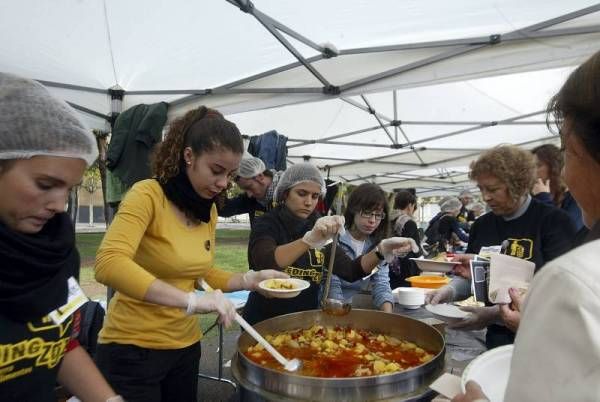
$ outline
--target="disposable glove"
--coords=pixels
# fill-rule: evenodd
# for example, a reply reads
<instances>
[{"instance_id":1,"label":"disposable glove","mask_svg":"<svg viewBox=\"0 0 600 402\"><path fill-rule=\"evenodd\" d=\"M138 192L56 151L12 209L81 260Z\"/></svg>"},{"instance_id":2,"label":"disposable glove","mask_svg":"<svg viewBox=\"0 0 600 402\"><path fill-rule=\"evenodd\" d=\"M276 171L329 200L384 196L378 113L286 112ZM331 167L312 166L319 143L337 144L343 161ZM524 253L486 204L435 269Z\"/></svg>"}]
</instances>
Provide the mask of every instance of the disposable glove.
<instances>
[{"instance_id":1,"label":"disposable glove","mask_svg":"<svg viewBox=\"0 0 600 402\"><path fill-rule=\"evenodd\" d=\"M331 238L337 233L344 234L344 225L345 221L343 216L336 215L332 216L325 216L318 219L311 230L305 233L302 239L303 242L315 249L320 249L324 247Z\"/></svg>"},{"instance_id":2,"label":"disposable glove","mask_svg":"<svg viewBox=\"0 0 600 402\"><path fill-rule=\"evenodd\" d=\"M411 238L399 237L393 237L382 240L379 244L378 248L385 258L386 262L391 263L396 256L401 256L405 255L411 251L415 253L419 252L419 248L415 241Z\"/></svg>"},{"instance_id":3,"label":"disposable glove","mask_svg":"<svg viewBox=\"0 0 600 402\"><path fill-rule=\"evenodd\" d=\"M470 315L459 321L448 325L448 328L469 331L483 329L492 324L500 319L500 315L498 305L487 307L462 307L461 310L471 313Z\"/></svg>"},{"instance_id":4,"label":"disposable glove","mask_svg":"<svg viewBox=\"0 0 600 402\"><path fill-rule=\"evenodd\" d=\"M250 270L242 275L242 284L244 289L252 291L260 291L258 284L262 281L268 279L278 278L283 279L288 279L289 275L283 272L276 270L269 269L265 270L256 271Z\"/></svg>"},{"instance_id":5,"label":"disposable glove","mask_svg":"<svg viewBox=\"0 0 600 402\"><path fill-rule=\"evenodd\" d=\"M214 312L218 314L219 318L219 322L227 327L229 327L235 318L236 310L232 302L224 296L221 290L213 290L215 291L206 292L201 296L192 291L188 295L188 303L186 311L187 315L202 313L207 313Z\"/></svg>"},{"instance_id":6,"label":"disposable glove","mask_svg":"<svg viewBox=\"0 0 600 402\"><path fill-rule=\"evenodd\" d=\"M455 289L449 285L444 286L426 294L425 299L425 303L434 305L441 303L447 303L453 301L455 297Z\"/></svg>"}]
</instances>

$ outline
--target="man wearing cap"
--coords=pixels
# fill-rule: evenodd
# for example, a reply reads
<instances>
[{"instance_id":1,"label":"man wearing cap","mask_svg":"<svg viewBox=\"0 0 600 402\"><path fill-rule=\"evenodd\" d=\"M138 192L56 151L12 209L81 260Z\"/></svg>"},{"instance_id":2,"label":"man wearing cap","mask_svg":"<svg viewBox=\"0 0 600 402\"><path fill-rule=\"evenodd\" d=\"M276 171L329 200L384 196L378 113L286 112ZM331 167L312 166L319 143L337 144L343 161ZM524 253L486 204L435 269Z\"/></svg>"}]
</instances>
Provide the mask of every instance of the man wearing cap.
<instances>
[{"instance_id":1,"label":"man wearing cap","mask_svg":"<svg viewBox=\"0 0 600 402\"><path fill-rule=\"evenodd\" d=\"M241 214L248 213L251 225L253 224L255 218L272 209L273 205L273 194L282 172L266 169L264 162L260 159L247 154L241 161L235 181L236 183L244 193L234 198L226 200L224 206L219 209L219 216L228 217Z\"/></svg>"}]
</instances>

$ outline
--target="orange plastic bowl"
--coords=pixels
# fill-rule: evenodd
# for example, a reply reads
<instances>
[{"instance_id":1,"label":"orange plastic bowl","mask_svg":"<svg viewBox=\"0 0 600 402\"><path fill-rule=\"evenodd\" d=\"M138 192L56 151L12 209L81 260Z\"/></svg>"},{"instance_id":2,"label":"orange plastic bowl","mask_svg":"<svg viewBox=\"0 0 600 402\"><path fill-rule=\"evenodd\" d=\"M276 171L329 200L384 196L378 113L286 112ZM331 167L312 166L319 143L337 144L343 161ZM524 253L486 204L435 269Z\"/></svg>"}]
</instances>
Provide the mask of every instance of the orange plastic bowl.
<instances>
[{"instance_id":1,"label":"orange plastic bowl","mask_svg":"<svg viewBox=\"0 0 600 402\"><path fill-rule=\"evenodd\" d=\"M449 283L450 281L449 277L440 276L424 275L419 276L413 276L406 279L409 283L410 282L412 287L428 288L432 289L436 289L441 287Z\"/></svg>"}]
</instances>

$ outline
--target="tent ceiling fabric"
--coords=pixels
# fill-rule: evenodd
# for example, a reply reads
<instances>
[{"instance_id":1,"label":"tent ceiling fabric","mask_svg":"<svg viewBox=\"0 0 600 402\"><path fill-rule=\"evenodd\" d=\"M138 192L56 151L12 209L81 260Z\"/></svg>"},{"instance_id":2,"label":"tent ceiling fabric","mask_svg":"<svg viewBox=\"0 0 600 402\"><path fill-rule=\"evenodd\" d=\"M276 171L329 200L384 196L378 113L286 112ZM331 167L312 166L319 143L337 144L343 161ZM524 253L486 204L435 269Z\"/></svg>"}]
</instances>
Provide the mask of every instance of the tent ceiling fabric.
<instances>
[{"instance_id":1,"label":"tent ceiling fabric","mask_svg":"<svg viewBox=\"0 0 600 402\"><path fill-rule=\"evenodd\" d=\"M0 70L43 81L56 95L76 106L89 126L106 130L112 104L107 90L117 84L125 90L123 109L142 103L170 102L170 120L201 103L220 109L249 136L275 129L289 137L289 159L292 164L307 157L334 178L358 182L375 181L386 188L415 187L423 194L441 193L472 185L466 175L468 164L482 150L501 143L514 143L529 147L558 139L545 128L544 106L577 64L600 49L600 4L590 1L466 1L331 0L327 1L254 0L248 14L239 10L235 0L175 1L141 0L52 1L24 0L5 6L0 16L0 33L7 39L0 44ZM324 47L339 51L336 57L327 57Z\"/></svg>"}]
</instances>

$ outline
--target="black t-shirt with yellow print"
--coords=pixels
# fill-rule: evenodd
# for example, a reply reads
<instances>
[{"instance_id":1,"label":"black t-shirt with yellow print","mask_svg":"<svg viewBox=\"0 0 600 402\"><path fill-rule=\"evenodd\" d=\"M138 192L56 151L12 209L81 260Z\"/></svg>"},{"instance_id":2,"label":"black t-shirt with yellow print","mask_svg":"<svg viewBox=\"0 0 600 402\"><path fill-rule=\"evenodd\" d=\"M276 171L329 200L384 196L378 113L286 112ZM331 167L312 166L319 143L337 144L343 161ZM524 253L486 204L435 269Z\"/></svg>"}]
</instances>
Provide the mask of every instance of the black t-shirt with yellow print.
<instances>
[{"instance_id":1,"label":"black t-shirt with yellow print","mask_svg":"<svg viewBox=\"0 0 600 402\"><path fill-rule=\"evenodd\" d=\"M522 216L508 221L490 212L479 217L473 224L471 228L467 253L478 253L481 247L499 245L505 240L510 241L506 254L536 263L536 271L548 262L570 250L575 236L575 228L567 213L557 208L543 204L532 198L530 205Z\"/></svg>"},{"instance_id":2,"label":"black t-shirt with yellow print","mask_svg":"<svg viewBox=\"0 0 600 402\"><path fill-rule=\"evenodd\" d=\"M532 198L530 205L522 216L508 221L490 212L479 217L472 225L467 252L477 254L482 247L487 246L501 245L504 240L509 240L506 254L535 263L536 272L551 260L567 252L572 248L575 235L575 227L568 214L557 208L543 204ZM504 345L513 343L515 335L512 331L504 326L493 324L488 327L486 335L486 345L489 349Z\"/></svg>"},{"instance_id":3,"label":"black t-shirt with yellow print","mask_svg":"<svg viewBox=\"0 0 600 402\"><path fill-rule=\"evenodd\" d=\"M251 324L284 314L316 309L318 308L318 301L319 287L326 271L330 247L322 250L310 249L290 265L282 270L292 277L307 280L311 286L297 296L289 299L273 298L267 298L256 292L251 292L243 312L243 317ZM251 251L256 242L265 239L272 239L278 246L289 243L302 237L313 226L316 216L305 220L293 217L290 212L283 207L278 207L258 218L252 228L249 243L249 264L251 269L258 270L269 268L256 266ZM360 268L360 263L349 258L341 248L337 248L335 260L334 273L344 279L351 281L357 280L366 275Z\"/></svg>"},{"instance_id":4,"label":"black t-shirt with yellow print","mask_svg":"<svg viewBox=\"0 0 600 402\"><path fill-rule=\"evenodd\" d=\"M76 336L73 327L78 325L79 315L76 313L57 326L48 316L31 322L17 322L0 315L0 401L31 402L52 402L56 401L54 389L56 385L57 372L63 357L68 349L72 337Z\"/></svg>"}]
</instances>

